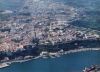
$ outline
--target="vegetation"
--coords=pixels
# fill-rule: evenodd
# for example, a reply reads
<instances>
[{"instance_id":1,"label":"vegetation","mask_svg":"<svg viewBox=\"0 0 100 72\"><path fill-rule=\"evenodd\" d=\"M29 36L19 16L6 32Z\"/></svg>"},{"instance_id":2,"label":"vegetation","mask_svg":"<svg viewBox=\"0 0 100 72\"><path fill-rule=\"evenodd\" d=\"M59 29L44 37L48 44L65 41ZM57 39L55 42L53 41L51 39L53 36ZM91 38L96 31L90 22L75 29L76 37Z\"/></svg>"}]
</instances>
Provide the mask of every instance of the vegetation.
<instances>
[{"instance_id":1,"label":"vegetation","mask_svg":"<svg viewBox=\"0 0 100 72\"><path fill-rule=\"evenodd\" d=\"M5 37L1 36L0 37L0 44L3 43L3 38Z\"/></svg>"}]
</instances>

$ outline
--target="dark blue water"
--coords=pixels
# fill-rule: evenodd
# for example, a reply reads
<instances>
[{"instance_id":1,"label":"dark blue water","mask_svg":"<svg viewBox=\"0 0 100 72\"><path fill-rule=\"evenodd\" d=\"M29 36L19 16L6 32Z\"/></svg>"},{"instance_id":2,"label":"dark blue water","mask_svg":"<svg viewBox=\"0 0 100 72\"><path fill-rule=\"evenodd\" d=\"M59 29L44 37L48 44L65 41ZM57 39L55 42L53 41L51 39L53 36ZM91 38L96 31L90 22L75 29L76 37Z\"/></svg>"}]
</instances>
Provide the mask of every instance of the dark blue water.
<instances>
[{"instance_id":1,"label":"dark blue water","mask_svg":"<svg viewBox=\"0 0 100 72\"><path fill-rule=\"evenodd\" d=\"M33 60L28 62L22 63L15 63L10 66L10 67L2 69L0 69L0 72L82 72L82 71L86 65L88 68L89 66L97 64L98 65L100 65L100 51L88 51L86 52L82 52L76 53L65 55L62 56L58 58L48 59L41 59Z\"/></svg>"}]
</instances>

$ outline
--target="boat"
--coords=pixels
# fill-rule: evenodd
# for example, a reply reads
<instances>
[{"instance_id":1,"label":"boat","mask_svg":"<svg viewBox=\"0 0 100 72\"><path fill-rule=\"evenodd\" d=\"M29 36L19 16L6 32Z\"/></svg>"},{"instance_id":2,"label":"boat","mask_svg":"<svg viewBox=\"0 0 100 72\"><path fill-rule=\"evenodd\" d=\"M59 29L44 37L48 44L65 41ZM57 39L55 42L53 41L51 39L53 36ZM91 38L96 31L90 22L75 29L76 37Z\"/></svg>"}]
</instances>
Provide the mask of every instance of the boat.
<instances>
[{"instance_id":1,"label":"boat","mask_svg":"<svg viewBox=\"0 0 100 72\"><path fill-rule=\"evenodd\" d=\"M84 67L86 68L82 71L84 72L100 72L100 67L96 65L94 66L89 67L91 68Z\"/></svg>"},{"instance_id":2,"label":"boat","mask_svg":"<svg viewBox=\"0 0 100 72\"><path fill-rule=\"evenodd\" d=\"M0 63L0 69L3 68L8 67L10 65L7 63Z\"/></svg>"}]
</instances>

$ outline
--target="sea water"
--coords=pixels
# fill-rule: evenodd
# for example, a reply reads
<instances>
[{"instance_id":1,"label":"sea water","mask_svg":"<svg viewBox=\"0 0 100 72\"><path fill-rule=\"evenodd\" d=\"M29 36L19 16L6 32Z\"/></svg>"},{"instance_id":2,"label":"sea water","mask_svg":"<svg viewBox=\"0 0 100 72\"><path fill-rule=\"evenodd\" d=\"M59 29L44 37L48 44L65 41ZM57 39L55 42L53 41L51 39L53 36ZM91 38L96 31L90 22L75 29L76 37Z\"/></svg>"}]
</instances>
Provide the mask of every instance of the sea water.
<instances>
[{"instance_id":1,"label":"sea water","mask_svg":"<svg viewBox=\"0 0 100 72\"><path fill-rule=\"evenodd\" d=\"M43 58L39 59L33 60L27 62L21 63L15 63L11 64L11 66L6 68L0 69L0 72L82 72L82 70L86 67L90 67L92 65L100 65L100 51L88 51L84 52L81 52L75 53L64 55L60 57L56 58L52 58L42 59Z\"/></svg>"}]
</instances>

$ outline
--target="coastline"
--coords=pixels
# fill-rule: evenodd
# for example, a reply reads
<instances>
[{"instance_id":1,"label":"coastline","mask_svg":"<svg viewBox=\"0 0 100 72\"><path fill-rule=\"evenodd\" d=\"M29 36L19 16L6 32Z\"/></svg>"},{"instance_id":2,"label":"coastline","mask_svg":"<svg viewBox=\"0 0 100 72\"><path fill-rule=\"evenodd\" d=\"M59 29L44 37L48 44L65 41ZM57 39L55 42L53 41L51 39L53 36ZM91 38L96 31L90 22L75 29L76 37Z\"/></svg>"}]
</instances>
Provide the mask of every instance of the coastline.
<instances>
[{"instance_id":1,"label":"coastline","mask_svg":"<svg viewBox=\"0 0 100 72\"><path fill-rule=\"evenodd\" d=\"M100 51L100 48L85 48L83 49L77 49L68 51L64 51L58 52L51 54L53 53L49 53L49 57L52 58L61 57L59 56L64 55L74 53L88 51ZM0 63L5 65L1 66L0 65L0 69L3 68L10 66L10 64L15 63L20 63L32 60L40 58L49 58L47 57L42 56L44 55L40 55L34 58L31 58L23 60L16 60Z\"/></svg>"},{"instance_id":2,"label":"coastline","mask_svg":"<svg viewBox=\"0 0 100 72\"><path fill-rule=\"evenodd\" d=\"M67 51L66 50L64 54L67 54L79 52L90 51L99 51L100 49L100 48L88 48L84 49L79 49Z\"/></svg>"}]
</instances>

